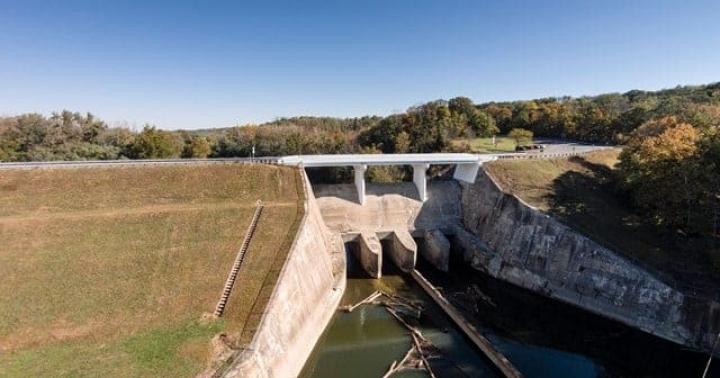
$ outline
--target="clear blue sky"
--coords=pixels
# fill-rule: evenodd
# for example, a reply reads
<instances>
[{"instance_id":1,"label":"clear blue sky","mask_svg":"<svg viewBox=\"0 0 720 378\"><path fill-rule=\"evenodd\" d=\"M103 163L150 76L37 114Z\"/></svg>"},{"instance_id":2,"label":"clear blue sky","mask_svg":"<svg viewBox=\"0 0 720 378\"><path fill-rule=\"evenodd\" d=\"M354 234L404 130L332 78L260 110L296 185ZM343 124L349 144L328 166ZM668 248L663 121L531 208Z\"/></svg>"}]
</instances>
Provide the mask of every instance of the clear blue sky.
<instances>
[{"instance_id":1,"label":"clear blue sky","mask_svg":"<svg viewBox=\"0 0 720 378\"><path fill-rule=\"evenodd\" d=\"M640 89L660 89L682 84L699 84L720 80L720 1L606 1L454 1L386 0L255 2L251 4L238 1L65 1L0 0L0 115L28 112L48 113L54 110L90 111L110 122L124 121L137 126L147 122L168 129L230 126L239 123L267 121L280 116L307 115L354 116L394 113L428 100L465 95L478 102L552 96L593 94Z\"/></svg>"}]
</instances>

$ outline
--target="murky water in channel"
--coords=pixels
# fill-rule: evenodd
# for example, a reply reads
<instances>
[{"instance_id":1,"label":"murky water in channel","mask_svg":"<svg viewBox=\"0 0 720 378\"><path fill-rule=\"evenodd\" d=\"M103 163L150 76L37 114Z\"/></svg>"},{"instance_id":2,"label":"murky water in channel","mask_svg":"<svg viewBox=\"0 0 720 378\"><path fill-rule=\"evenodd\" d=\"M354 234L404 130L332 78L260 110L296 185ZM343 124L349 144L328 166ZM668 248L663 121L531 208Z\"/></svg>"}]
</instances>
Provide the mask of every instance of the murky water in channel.
<instances>
[{"instance_id":1,"label":"murky water in channel","mask_svg":"<svg viewBox=\"0 0 720 378\"><path fill-rule=\"evenodd\" d=\"M527 377L601 377L605 376L636 377L700 377L705 360L702 355L686 351L672 344L562 304L539 297L526 291L480 275L468 268L451 265L452 275L440 273L421 262L419 269L454 302L494 345ZM407 332L382 306L365 305L350 313L339 311L317 345L300 376L304 378L315 377L381 377L393 361L402 359L412 343ZM417 325L423 333L441 352L442 358L430 361L437 377L492 377L499 376L491 364L455 327L452 323L412 279L395 271L385 272L382 280L370 279L356 267L354 259L349 258L347 289L341 305L357 303L377 289L422 301L426 309ZM473 302L471 307L462 300L462 292L473 284L491 300ZM427 377L423 371L407 371L393 376L402 377ZM710 376L717 377L720 364L715 360Z\"/></svg>"},{"instance_id":2,"label":"murky water in channel","mask_svg":"<svg viewBox=\"0 0 720 378\"><path fill-rule=\"evenodd\" d=\"M338 311L323 337L319 342L300 376L307 377L382 377L394 359L399 362L411 346L411 339L406 329L381 306L371 305L364 305L350 313ZM497 377L494 369L455 328L451 322L422 290L410 278L396 271L385 271L383 278L379 280L369 279L355 267L353 259L349 258L349 274L346 291L341 305L353 304L365 298L376 290L395 294L408 299L422 301L425 309L419 322L412 325L418 327L425 337L441 350L441 358L431 360L432 369L440 377ZM395 376L402 377L427 377L423 371L405 371Z\"/></svg>"}]
</instances>

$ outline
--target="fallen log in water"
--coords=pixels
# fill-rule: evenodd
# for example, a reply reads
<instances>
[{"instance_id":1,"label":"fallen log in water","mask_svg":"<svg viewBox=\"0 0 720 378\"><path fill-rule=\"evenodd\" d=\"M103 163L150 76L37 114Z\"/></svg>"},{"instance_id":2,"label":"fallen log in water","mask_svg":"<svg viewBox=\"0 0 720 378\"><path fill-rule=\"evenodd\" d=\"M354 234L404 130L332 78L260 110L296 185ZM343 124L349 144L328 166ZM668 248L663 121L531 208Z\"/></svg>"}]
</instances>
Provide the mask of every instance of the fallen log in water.
<instances>
[{"instance_id":1,"label":"fallen log in water","mask_svg":"<svg viewBox=\"0 0 720 378\"><path fill-rule=\"evenodd\" d=\"M410 332L412 342L412 346L400 363L391 365L391 367L383 377L388 377L397 372L406 369L421 369L427 371L431 378L436 377L432 370L428 361L428 356L431 350L435 350L430 341L425 338L419 330L411 325L406 321L390 306L385 306L386 310L402 325ZM413 353L418 355L414 359L410 359Z\"/></svg>"},{"instance_id":2,"label":"fallen log in water","mask_svg":"<svg viewBox=\"0 0 720 378\"><path fill-rule=\"evenodd\" d=\"M425 291L471 340L489 359L505 377L514 378L519 378L523 376L503 354L496 350L492 344L476 330L474 326L465 320L455 307L417 270L413 270L411 274L414 279Z\"/></svg>"},{"instance_id":3,"label":"fallen log in water","mask_svg":"<svg viewBox=\"0 0 720 378\"><path fill-rule=\"evenodd\" d=\"M415 334L411 334L412 336L413 342L415 346L419 353L419 355L425 368L431 378L436 378L425 355L423 348L418 338ZM426 339L424 341L429 343Z\"/></svg>"},{"instance_id":4,"label":"fallen log in water","mask_svg":"<svg viewBox=\"0 0 720 378\"><path fill-rule=\"evenodd\" d=\"M347 312L351 312L358 307L364 304L373 302L376 299L383 295L383 293L379 291L376 291L361 301L353 305L346 306L339 308Z\"/></svg>"}]
</instances>

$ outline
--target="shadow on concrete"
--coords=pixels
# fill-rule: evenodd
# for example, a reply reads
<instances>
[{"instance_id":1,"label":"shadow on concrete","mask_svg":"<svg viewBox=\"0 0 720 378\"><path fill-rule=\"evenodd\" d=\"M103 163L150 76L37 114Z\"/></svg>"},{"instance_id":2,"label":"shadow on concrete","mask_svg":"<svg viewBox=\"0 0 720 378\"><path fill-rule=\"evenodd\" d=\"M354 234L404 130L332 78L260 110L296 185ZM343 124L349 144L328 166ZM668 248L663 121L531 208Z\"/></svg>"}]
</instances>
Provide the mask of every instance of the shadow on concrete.
<instances>
[{"instance_id":1,"label":"shadow on concrete","mask_svg":"<svg viewBox=\"0 0 720 378\"><path fill-rule=\"evenodd\" d=\"M358 241L345 242L346 264L347 264L346 269L347 278L350 279L373 279L362 267L361 263L356 257L359 251L360 246Z\"/></svg>"},{"instance_id":2,"label":"shadow on concrete","mask_svg":"<svg viewBox=\"0 0 720 378\"><path fill-rule=\"evenodd\" d=\"M411 182L400 182L398 183L366 183L366 197L371 196L380 197L386 195L396 195L408 198L414 200L419 200L419 196L416 186ZM354 184L342 183L340 184L313 184L313 188L316 198L323 197L333 197L358 204L358 195L357 190Z\"/></svg>"},{"instance_id":3,"label":"shadow on concrete","mask_svg":"<svg viewBox=\"0 0 720 378\"><path fill-rule=\"evenodd\" d=\"M616 188L614 172L606 166L589 162L583 156L570 157L570 161L581 166L584 171L568 171L553 181L551 194L548 195L549 213L562 222L599 243L648 269L678 288L691 288L696 292L706 293L716 297L720 287L720 282L715 277L716 272L711 259L712 243L704 238L684 236L664 227L656 225L651 219L633 211L628 197Z\"/></svg>"}]
</instances>

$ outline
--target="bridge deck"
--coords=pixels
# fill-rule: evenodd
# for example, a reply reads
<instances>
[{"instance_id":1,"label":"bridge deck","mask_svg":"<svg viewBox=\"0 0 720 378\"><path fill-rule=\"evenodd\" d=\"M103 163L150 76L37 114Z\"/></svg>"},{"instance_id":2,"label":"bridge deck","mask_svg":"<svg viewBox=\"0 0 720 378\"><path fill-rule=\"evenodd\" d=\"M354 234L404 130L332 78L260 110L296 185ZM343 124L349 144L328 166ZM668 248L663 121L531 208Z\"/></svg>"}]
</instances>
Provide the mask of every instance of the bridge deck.
<instances>
[{"instance_id":1,"label":"bridge deck","mask_svg":"<svg viewBox=\"0 0 720 378\"><path fill-rule=\"evenodd\" d=\"M364 165L402 165L425 164L463 164L480 163L496 159L494 155L483 155L464 153L419 153L415 154L346 154L324 155L298 155L282 157L278 160L281 164L296 165L301 164L306 167L330 167Z\"/></svg>"}]
</instances>

